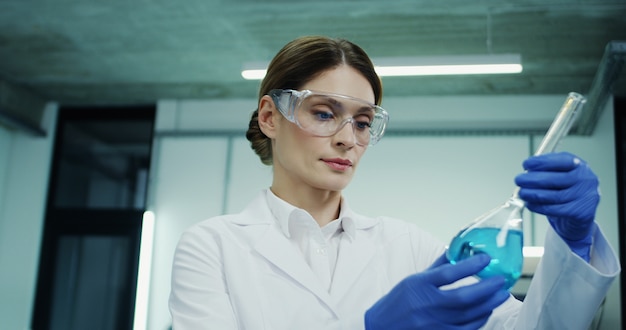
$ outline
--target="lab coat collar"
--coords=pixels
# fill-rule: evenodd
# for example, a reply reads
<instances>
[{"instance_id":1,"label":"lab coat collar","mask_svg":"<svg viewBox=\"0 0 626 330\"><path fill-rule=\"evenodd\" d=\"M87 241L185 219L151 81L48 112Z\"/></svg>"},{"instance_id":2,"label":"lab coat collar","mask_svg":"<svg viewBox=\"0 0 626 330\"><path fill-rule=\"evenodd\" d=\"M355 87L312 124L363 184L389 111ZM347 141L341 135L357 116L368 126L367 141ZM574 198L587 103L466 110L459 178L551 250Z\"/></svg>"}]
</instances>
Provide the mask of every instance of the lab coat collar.
<instances>
[{"instance_id":1,"label":"lab coat collar","mask_svg":"<svg viewBox=\"0 0 626 330\"><path fill-rule=\"evenodd\" d=\"M311 217L309 213L302 209L296 207L277 197L270 189L266 189L265 192L268 206L276 219L281 230L286 237L291 237L291 232L289 224L290 221L297 220L307 217ZM352 240L354 240L357 227L355 223L355 219L357 216L348 205L348 204L342 196L339 218L334 221L340 221L340 226L347 236ZM377 223L377 221L364 220L360 224L359 229L369 228Z\"/></svg>"},{"instance_id":2,"label":"lab coat collar","mask_svg":"<svg viewBox=\"0 0 626 330\"><path fill-rule=\"evenodd\" d=\"M234 223L243 226L268 225L268 230L264 230L262 234L252 243L255 250L262 256L319 298L331 311L337 315L336 308L338 302L348 291L352 284L361 274L376 252L375 244L367 235L358 233L361 230L365 230L378 224L379 220L364 217L352 212L344 202L341 209L346 210L344 220L344 229L353 231L354 238L360 237L360 239L346 239L341 241L336 269L330 291L323 287L316 275L312 272L299 252L291 244L275 220L268 204L266 196L267 192L263 191L242 213Z\"/></svg>"},{"instance_id":3,"label":"lab coat collar","mask_svg":"<svg viewBox=\"0 0 626 330\"><path fill-rule=\"evenodd\" d=\"M268 206L270 210L274 216L277 222L279 227L285 236L289 238L291 237L291 232L289 228L289 223L290 219L299 218L304 220L308 214L305 210L299 209L276 196L270 189L266 189L265 194L267 201Z\"/></svg>"},{"instance_id":4,"label":"lab coat collar","mask_svg":"<svg viewBox=\"0 0 626 330\"><path fill-rule=\"evenodd\" d=\"M266 209L270 211L267 200L267 196L269 189L263 189L241 213L242 217L238 217L232 221L239 225L256 225L274 223L276 222L271 215L269 216L261 216L258 214L260 209ZM370 218L358 214L351 209L345 199L346 198L342 198L341 211L340 217L344 217L344 220L348 219L350 220L343 224L344 230L354 237L357 233L358 230L368 229L377 225L381 221L377 218Z\"/></svg>"}]
</instances>

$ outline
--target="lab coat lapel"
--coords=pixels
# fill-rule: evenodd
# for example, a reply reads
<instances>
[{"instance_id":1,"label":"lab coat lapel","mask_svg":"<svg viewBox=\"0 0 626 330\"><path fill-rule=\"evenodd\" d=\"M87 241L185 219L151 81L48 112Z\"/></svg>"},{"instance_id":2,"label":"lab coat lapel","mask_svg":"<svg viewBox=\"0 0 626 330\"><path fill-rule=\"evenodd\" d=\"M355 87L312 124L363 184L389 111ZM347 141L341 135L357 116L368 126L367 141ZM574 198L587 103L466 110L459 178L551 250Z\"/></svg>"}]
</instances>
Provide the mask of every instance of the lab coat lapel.
<instances>
[{"instance_id":1,"label":"lab coat lapel","mask_svg":"<svg viewBox=\"0 0 626 330\"><path fill-rule=\"evenodd\" d=\"M376 252L376 246L369 236L362 236L357 239L351 239L344 236L340 243L339 252L330 292L335 301L339 302L344 295L348 292L353 285L354 281L362 274L366 267L374 256Z\"/></svg>"},{"instance_id":2,"label":"lab coat lapel","mask_svg":"<svg viewBox=\"0 0 626 330\"><path fill-rule=\"evenodd\" d=\"M308 290L314 294L323 302L335 313L335 307L328 292L322 286L320 281L312 271L301 255L290 244L286 237L279 231L269 227L264 237L260 239L255 247L258 253Z\"/></svg>"}]
</instances>

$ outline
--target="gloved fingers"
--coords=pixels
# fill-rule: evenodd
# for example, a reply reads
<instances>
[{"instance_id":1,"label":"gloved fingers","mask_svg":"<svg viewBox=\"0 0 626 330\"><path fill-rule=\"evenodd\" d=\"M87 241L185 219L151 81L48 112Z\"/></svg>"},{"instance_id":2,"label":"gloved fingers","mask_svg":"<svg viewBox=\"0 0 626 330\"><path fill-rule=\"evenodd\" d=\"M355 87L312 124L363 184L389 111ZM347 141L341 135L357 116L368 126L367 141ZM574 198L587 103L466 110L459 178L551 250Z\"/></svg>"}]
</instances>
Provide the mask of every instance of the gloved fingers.
<instances>
[{"instance_id":1,"label":"gloved fingers","mask_svg":"<svg viewBox=\"0 0 626 330\"><path fill-rule=\"evenodd\" d=\"M487 322L492 313L492 309L485 312L477 313L475 311L471 311L451 308L452 309L441 310L437 316L437 320L445 324L450 324L458 327L470 329L478 329ZM479 327L470 327L475 324L479 324ZM442 318L441 320L438 318Z\"/></svg>"},{"instance_id":2,"label":"gloved fingers","mask_svg":"<svg viewBox=\"0 0 626 330\"><path fill-rule=\"evenodd\" d=\"M490 257L484 254L480 254L453 264L445 264L445 258L441 257L434 264L435 268L409 276L398 283L391 291L376 302L365 314L365 322L368 329L387 329L391 328L414 329L476 329L485 324L492 310L508 298L509 294L504 288L505 279L500 276L493 277L462 287L446 290L439 288L440 283L448 284L460 279L477 273L489 263ZM441 276L448 279L441 280Z\"/></svg>"},{"instance_id":3,"label":"gloved fingers","mask_svg":"<svg viewBox=\"0 0 626 330\"><path fill-rule=\"evenodd\" d=\"M559 204L559 201L535 202L527 201L526 206L530 211L544 215L548 217L567 218L567 219L576 220L590 221L595 218L596 209L599 203L599 194L589 194L588 196L582 197Z\"/></svg>"},{"instance_id":4,"label":"gloved fingers","mask_svg":"<svg viewBox=\"0 0 626 330\"><path fill-rule=\"evenodd\" d=\"M491 285L489 290L482 289L482 291L476 296L474 288L463 287L455 290L459 290L451 296L447 294L443 294L444 301L452 301L457 300L456 304L444 306L437 312L437 315L446 319L440 321L443 321L457 325L466 324L484 318L488 318L494 309L506 301L510 296L509 292L503 288L504 279L501 281L493 281L493 284L500 284L495 286ZM462 292L464 288L471 289L470 292ZM480 282L488 281L490 279L486 279ZM474 295L474 300L470 299ZM459 303L460 300L464 303Z\"/></svg>"},{"instance_id":5,"label":"gloved fingers","mask_svg":"<svg viewBox=\"0 0 626 330\"><path fill-rule=\"evenodd\" d=\"M454 329L463 330L472 330L482 328L483 325L487 323L488 319L491 315L491 313L489 313L489 314L475 320L462 325L463 326L458 326Z\"/></svg>"},{"instance_id":6,"label":"gloved fingers","mask_svg":"<svg viewBox=\"0 0 626 330\"><path fill-rule=\"evenodd\" d=\"M581 162L570 168L568 170L530 169L526 172L518 175L515 179L516 184L523 188L537 188L560 189L568 187L577 183L585 182L591 185L597 185L598 181L597 177L586 163Z\"/></svg>"},{"instance_id":7,"label":"gloved fingers","mask_svg":"<svg viewBox=\"0 0 626 330\"><path fill-rule=\"evenodd\" d=\"M581 163L585 163L580 158L568 152L560 152L556 153L551 153L530 157L523 162L523 168L528 171L569 171L576 167Z\"/></svg>"},{"instance_id":8,"label":"gloved fingers","mask_svg":"<svg viewBox=\"0 0 626 330\"><path fill-rule=\"evenodd\" d=\"M480 280L478 282L452 289L441 290L441 295L442 299L440 306L447 308L456 308L467 309L474 308L478 305L484 306L488 309L493 309L509 297L509 293L504 289L505 279L501 276L495 276Z\"/></svg>"},{"instance_id":9,"label":"gloved fingers","mask_svg":"<svg viewBox=\"0 0 626 330\"><path fill-rule=\"evenodd\" d=\"M460 261L455 264L444 264L420 274L420 276L424 276L429 282L436 287L447 285L455 282L463 278L471 276L476 274L488 265L491 259L487 254L478 254ZM441 257L437 260L440 261Z\"/></svg>"},{"instance_id":10,"label":"gloved fingers","mask_svg":"<svg viewBox=\"0 0 626 330\"><path fill-rule=\"evenodd\" d=\"M528 203L549 204L564 204L575 201L580 200L580 201L588 199L599 202L600 194L597 185L589 185L583 182L579 182L565 189L551 189L529 188L521 188L518 193L520 198Z\"/></svg>"},{"instance_id":11,"label":"gloved fingers","mask_svg":"<svg viewBox=\"0 0 626 330\"><path fill-rule=\"evenodd\" d=\"M440 320L436 317L433 322L426 327L417 327L414 329L425 329L448 330L474 330L482 328L487 322L492 313L489 313L466 323L458 324L451 322L447 319ZM460 311L452 309L444 313L443 317L445 318L446 315L454 315Z\"/></svg>"},{"instance_id":12,"label":"gloved fingers","mask_svg":"<svg viewBox=\"0 0 626 330\"><path fill-rule=\"evenodd\" d=\"M431 266L430 265L429 269L434 269L440 266L447 264L449 264L449 259L448 261L445 251L439 258L435 260Z\"/></svg>"},{"instance_id":13,"label":"gloved fingers","mask_svg":"<svg viewBox=\"0 0 626 330\"><path fill-rule=\"evenodd\" d=\"M515 177L515 182L521 189L565 189L574 185L581 180L574 172L576 170L568 172L558 172L536 171L521 173Z\"/></svg>"},{"instance_id":14,"label":"gloved fingers","mask_svg":"<svg viewBox=\"0 0 626 330\"><path fill-rule=\"evenodd\" d=\"M455 329L478 329L487 322L493 311L493 309L489 310L481 311L450 308L448 309L440 309L434 317L440 324L447 324L456 327Z\"/></svg>"}]
</instances>

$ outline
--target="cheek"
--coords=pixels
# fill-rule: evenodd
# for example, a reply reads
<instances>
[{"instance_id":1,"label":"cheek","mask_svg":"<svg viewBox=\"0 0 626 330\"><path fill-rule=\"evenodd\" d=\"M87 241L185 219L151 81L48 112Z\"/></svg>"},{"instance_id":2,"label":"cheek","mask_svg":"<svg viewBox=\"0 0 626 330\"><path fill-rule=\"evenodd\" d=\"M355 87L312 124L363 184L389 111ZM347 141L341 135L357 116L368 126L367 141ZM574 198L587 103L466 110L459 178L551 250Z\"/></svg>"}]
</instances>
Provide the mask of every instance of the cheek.
<instances>
[{"instance_id":1,"label":"cheek","mask_svg":"<svg viewBox=\"0 0 626 330\"><path fill-rule=\"evenodd\" d=\"M357 156L356 161L354 165L354 169L356 169L360 163L361 160L367 149L367 147L357 147L356 154Z\"/></svg>"},{"instance_id":2,"label":"cheek","mask_svg":"<svg viewBox=\"0 0 626 330\"><path fill-rule=\"evenodd\" d=\"M294 125L290 125L288 140L283 144L287 145L288 143L291 152L301 154L299 155L310 154L316 150L325 142L323 138L316 137L309 134L298 127Z\"/></svg>"},{"instance_id":3,"label":"cheek","mask_svg":"<svg viewBox=\"0 0 626 330\"><path fill-rule=\"evenodd\" d=\"M310 153L311 148L310 143L311 145L310 137L305 135L301 134L299 128L295 127L296 130L290 129L281 130L280 137L275 140L274 147L275 158L280 159L285 165L292 164L303 161L306 157L306 154Z\"/></svg>"}]
</instances>

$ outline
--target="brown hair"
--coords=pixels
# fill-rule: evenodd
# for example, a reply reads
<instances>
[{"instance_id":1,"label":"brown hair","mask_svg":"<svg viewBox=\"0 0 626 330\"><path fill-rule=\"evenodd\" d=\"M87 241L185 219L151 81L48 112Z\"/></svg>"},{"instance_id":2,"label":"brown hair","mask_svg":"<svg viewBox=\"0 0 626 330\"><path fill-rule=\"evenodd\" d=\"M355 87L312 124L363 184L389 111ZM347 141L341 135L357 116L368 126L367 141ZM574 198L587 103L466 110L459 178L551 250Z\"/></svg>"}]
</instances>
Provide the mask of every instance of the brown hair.
<instances>
[{"instance_id":1,"label":"brown hair","mask_svg":"<svg viewBox=\"0 0 626 330\"><path fill-rule=\"evenodd\" d=\"M382 85L370 59L363 49L351 42L344 39L338 39L320 36L304 36L296 39L288 43L278 52L269 65L266 75L261 84L257 101L274 89L299 89L308 82L316 78L319 74L343 64L348 65L357 70L368 80L373 90L376 104L380 105L382 97ZM271 166L273 162L272 155L271 140L261 131L258 122L258 109L253 112L246 135L251 144L251 147L260 158L263 164Z\"/></svg>"}]
</instances>

